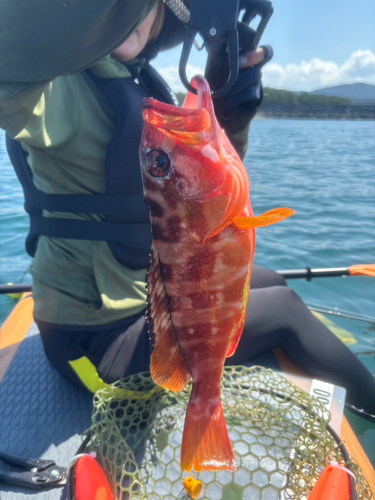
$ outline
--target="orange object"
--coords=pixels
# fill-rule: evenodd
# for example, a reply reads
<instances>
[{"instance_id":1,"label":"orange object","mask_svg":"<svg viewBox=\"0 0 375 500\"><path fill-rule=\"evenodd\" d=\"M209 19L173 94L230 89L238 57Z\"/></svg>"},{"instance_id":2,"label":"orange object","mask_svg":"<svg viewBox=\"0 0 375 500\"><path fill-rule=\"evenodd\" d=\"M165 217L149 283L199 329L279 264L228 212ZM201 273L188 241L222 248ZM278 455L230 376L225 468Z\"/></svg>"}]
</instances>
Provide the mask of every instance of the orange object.
<instances>
[{"instance_id":1,"label":"orange object","mask_svg":"<svg viewBox=\"0 0 375 500\"><path fill-rule=\"evenodd\" d=\"M375 264L367 264L363 265L354 265L350 267L349 268L350 275L363 275L375 277Z\"/></svg>"},{"instance_id":2,"label":"orange object","mask_svg":"<svg viewBox=\"0 0 375 500\"><path fill-rule=\"evenodd\" d=\"M185 488L187 491L190 498L195 499L200 495L202 488L202 482L191 477L189 477L185 479L183 483Z\"/></svg>"},{"instance_id":3,"label":"orange object","mask_svg":"<svg viewBox=\"0 0 375 500\"><path fill-rule=\"evenodd\" d=\"M12 345L19 343L21 343L25 336L33 321L33 311L34 303L30 293L24 294L22 300L18 302L0 329L0 350Z\"/></svg>"},{"instance_id":4,"label":"orange object","mask_svg":"<svg viewBox=\"0 0 375 500\"><path fill-rule=\"evenodd\" d=\"M340 465L334 464L330 464L324 469L312 491L309 500L349 500L350 496L350 485L349 476L350 472Z\"/></svg>"},{"instance_id":5,"label":"orange object","mask_svg":"<svg viewBox=\"0 0 375 500\"><path fill-rule=\"evenodd\" d=\"M76 500L114 500L110 486L103 470L95 459L90 454L79 458L75 466L75 496Z\"/></svg>"}]
</instances>

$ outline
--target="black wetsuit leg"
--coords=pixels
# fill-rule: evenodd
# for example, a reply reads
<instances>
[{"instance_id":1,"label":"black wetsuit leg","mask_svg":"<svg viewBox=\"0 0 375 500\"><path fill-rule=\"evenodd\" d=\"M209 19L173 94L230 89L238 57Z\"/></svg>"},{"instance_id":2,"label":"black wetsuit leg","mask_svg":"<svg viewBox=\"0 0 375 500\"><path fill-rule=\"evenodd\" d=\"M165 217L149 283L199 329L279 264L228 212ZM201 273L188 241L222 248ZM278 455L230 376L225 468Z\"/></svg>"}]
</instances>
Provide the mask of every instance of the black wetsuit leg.
<instances>
[{"instance_id":1,"label":"black wetsuit leg","mask_svg":"<svg viewBox=\"0 0 375 500\"><path fill-rule=\"evenodd\" d=\"M227 360L227 364L241 364L252 361L254 357L278 347L282 349L293 362L310 375L342 386L347 389L349 402L371 413L375 413L375 379L349 349L326 328L320 321L315 318L296 294L285 286L285 280L275 272L254 266L246 321L242 338L235 354ZM98 374L104 381L109 383L136 372L149 370L152 344L148 337L144 314L127 320L123 325L101 330L99 326L90 331L77 332L54 325L47 325L37 320L46 353L52 365L69 381L82 388L82 383L67 361L86 356L97 368Z\"/></svg>"},{"instance_id":2,"label":"black wetsuit leg","mask_svg":"<svg viewBox=\"0 0 375 500\"><path fill-rule=\"evenodd\" d=\"M105 383L111 383L134 373L142 371L150 371L150 359L153 348L153 343L149 338L144 313L137 316L125 319L120 325L109 325L105 327L95 326L91 328L87 327L82 328L51 324L35 319L38 326L46 354L53 367L67 380L77 386L87 389L71 366L69 362L86 356L96 368L99 376ZM285 284L284 279L274 272L254 265L251 287L280 285Z\"/></svg>"},{"instance_id":3,"label":"black wetsuit leg","mask_svg":"<svg viewBox=\"0 0 375 500\"><path fill-rule=\"evenodd\" d=\"M250 289L270 287L273 286L287 286L285 279L280 275L274 271L254 265L252 271L251 279L250 284Z\"/></svg>"},{"instance_id":4,"label":"black wetsuit leg","mask_svg":"<svg viewBox=\"0 0 375 500\"><path fill-rule=\"evenodd\" d=\"M282 286L253 289L250 293L246 321L243 334L236 352L226 363L235 365L250 362L253 357L275 348L281 348L290 359L299 367L311 376L345 387L347 391L347 399L350 403L371 413L375 414L375 379L371 374L349 349L310 312L300 298L289 288Z\"/></svg>"},{"instance_id":5,"label":"black wetsuit leg","mask_svg":"<svg viewBox=\"0 0 375 500\"><path fill-rule=\"evenodd\" d=\"M107 383L112 383L129 375L143 371L150 371L150 359L153 346L148 334L148 329L143 312L142 314L125 319L121 324L103 327L84 328L80 331L75 327L65 327L61 325L51 325L35 319L39 329L45 352L52 366L67 380L77 386L87 389L76 372L68 362L85 357L93 364L100 378Z\"/></svg>"}]
</instances>

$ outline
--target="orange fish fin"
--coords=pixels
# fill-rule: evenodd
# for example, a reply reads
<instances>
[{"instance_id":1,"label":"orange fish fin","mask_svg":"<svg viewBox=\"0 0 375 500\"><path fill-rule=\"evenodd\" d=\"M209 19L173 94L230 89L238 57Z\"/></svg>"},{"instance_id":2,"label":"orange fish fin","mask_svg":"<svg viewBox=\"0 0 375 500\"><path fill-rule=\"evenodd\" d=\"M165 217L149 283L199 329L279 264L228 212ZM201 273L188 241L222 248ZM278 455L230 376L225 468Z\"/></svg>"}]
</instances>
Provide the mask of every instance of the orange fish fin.
<instances>
[{"instance_id":1,"label":"orange fish fin","mask_svg":"<svg viewBox=\"0 0 375 500\"><path fill-rule=\"evenodd\" d=\"M151 255L148 275L149 297L153 297L150 303L150 310L152 321L152 331L155 341L154 350L151 357L151 374L155 383L174 392L177 392L185 388L191 378L191 374L182 355L176 338L173 329L164 282L162 276L159 257L153 251Z\"/></svg>"},{"instance_id":2,"label":"orange fish fin","mask_svg":"<svg viewBox=\"0 0 375 500\"><path fill-rule=\"evenodd\" d=\"M226 470L235 471L237 467L231 441L229 437L220 397L215 404L211 404L208 409L209 403L204 401L200 404L193 400L195 404L189 403L187 410L184 429L181 452L181 467L182 471L190 471L194 467L194 471L209 470Z\"/></svg>"},{"instance_id":3,"label":"orange fish fin","mask_svg":"<svg viewBox=\"0 0 375 500\"><path fill-rule=\"evenodd\" d=\"M238 346L240 340L242 336L244 326L245 318L241 321L241 322L236 331L233 337L230 341L229 343L229 347L226 356L227 358L232 356L235 352Z\"/></svg>"},{"instance_id":4,"label":"orange fish fin","mask_svg":"<svg viewBox=\"0 0 375 500\"><path fill-rule=\"evenodd\" d=\"M257 217L236 217L233 219L233 223L238 229L243 230L268 226L282 221L287 218L296 213L294 210L287 208L275 208Z\"/></svg>"}]
</instances>

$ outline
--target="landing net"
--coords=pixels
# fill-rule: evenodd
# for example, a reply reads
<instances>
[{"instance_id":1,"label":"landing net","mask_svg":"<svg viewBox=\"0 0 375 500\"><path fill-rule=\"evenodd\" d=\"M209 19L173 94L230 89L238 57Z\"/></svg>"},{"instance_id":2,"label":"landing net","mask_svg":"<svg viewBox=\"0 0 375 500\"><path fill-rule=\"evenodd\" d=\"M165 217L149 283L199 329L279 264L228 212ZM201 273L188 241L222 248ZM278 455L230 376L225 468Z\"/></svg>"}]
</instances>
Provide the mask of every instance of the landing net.
<instances>
[{"instance_id":1,"label":"landing net","mask_svg":"<svg viewBox=\"0 0 375 500\"><path fill-rule=\"evenodd\" d=\"M322 470L333 460L345 466L345 460L339 446L327 430L330 414L318 401L286 380L283 376L271 370L258 367L225 367L222 380L222 402L229 433L237 459L238 469L233 473L226 471L193 473L203 484L200 500L271 500L308 498ZM179 393L175 394L156 386L148 373L142 373L127 378L99 391L95 396L91 442L87 451L95 451L107 475L116 499L121 500L175 500L183 490L183 480L191 474L180 470L180 456L184 419L191 389L191 385ZM349 460L355 475L359 500L372 498L371 490L355 462Z\"/></svg>"}]
</instances>

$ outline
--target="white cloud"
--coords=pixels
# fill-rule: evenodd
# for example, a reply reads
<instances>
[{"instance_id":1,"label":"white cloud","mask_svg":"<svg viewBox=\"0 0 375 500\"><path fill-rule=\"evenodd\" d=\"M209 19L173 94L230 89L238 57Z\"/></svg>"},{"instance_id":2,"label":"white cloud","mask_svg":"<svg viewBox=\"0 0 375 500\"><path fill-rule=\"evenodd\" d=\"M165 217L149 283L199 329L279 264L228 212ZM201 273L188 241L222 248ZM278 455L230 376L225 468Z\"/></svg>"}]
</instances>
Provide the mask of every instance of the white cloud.
<instances>
[{"instance_id":1,"label":"white cloud","mask_svg":"<svg viewBox=\"0 0 375 500\"><path fill-rule=\"evenodd\" d=\"M375 55L369 50L358 50L350 55L350 57L340 66L333 62L323 60L316 58L309 61L303 61L298 64L291 64L284 66L270 63L263 68L263 82L265 86L285 89L310 91L317 88L336 85L346 83L353 83L357 81L366 81L370 83L375 83Z\"/></svg>"},{"instance_id":2,"label":"white cloud","mask_svg":"<svg viewBox=\"0 0 375 500\"><path fill-rule=\"evenodd\" d=\"M346 83L353 83L359 81L364 81L375 84L375 56L373 52L369 50L359 50L352 53L348 59L340 66L334 62L326 61L316 58L306 61L302 61L298 64L289 64L284 66L279 64L269 63L263 68L263 84L270 87L291 90L301 90L310 91L318 88ZM171 66L157 68L160 73L169 84L174 91L183 91L185 90L179 79L177 66L169 65ZM196 74L203 74L203 68L198 66L187 65L187 75L189 79Z\"/></svg>"}]
</instances>

